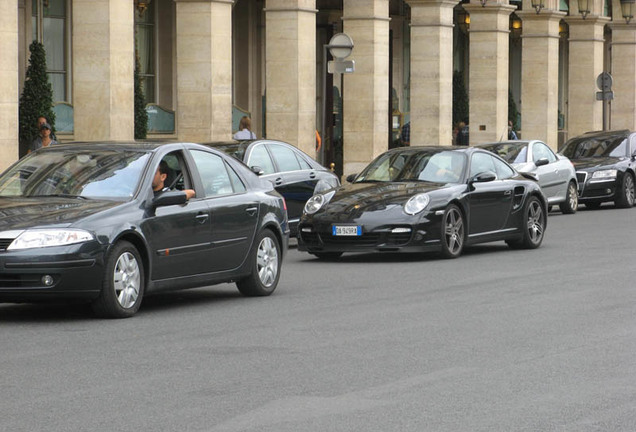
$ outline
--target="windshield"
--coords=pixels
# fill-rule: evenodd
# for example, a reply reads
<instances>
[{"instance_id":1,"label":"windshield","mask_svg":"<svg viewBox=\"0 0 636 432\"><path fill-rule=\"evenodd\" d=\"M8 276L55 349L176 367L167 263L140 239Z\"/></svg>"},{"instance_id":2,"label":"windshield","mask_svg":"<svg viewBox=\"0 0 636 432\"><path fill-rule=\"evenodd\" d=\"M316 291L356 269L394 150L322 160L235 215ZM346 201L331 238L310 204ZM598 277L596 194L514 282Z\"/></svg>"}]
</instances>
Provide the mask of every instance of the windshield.
<instances>
[{"instance_id":1,"label":"windshield","mask_svg":"<svg viewBox=\"0 0 636 432\"><path fill-rule=\"evenodd\" d=\"M149 156L148 152L124 151L80 151L58 150L52 148L44 151L39 151L29 154L0 176L0 196L9 197L58 196L100 199L129 200L134 194Z\"/></svg>"},{"instance_id":2,"label":"windshield","mask_svg":"<svg viewBox=\"0 0 636 432\"><path fill-rule=\"evenodd\" d=\"M373 182L416 181L423 181L441 183L459 182L463 177L467 159L463 153L452 151L441 151L425 150L418 152L388 152L375 159L357 178L355 183Z\"/></svg>"},{"instance_id":3,"label":"windshield","mask_svg":"<svg viewBox=\"0 0 636 432\"><path fill-rule=\"evenodd\" d=\"M627 140L625 136L618 136L614 135L609 137L587 137L575 138L566 144L560 153L571 159L602 157L623 157L627 155Z\"/></svg>"},{"instance_id":4,"label":"windshield","mask_svg":"<svg viewBox=\"0 0 636 432\"><path fill-rule=\"evenodd\" d=\"M511 164L518 163L525 163L527 159L527 144L509 143L499 143L495 144L483 146L483 148L496 154L506 161Z\"/></svg>"}]
</instances>

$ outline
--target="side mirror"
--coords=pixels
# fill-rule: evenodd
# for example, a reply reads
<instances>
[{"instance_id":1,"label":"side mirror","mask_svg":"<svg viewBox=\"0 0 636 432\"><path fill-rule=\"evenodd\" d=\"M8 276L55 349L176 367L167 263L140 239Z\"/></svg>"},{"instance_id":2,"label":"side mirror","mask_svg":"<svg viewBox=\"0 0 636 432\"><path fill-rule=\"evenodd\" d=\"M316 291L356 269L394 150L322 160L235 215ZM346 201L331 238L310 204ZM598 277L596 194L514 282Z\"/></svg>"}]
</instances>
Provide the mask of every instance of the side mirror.
<instances>
[{"instance_id":1,"label":"side mirror","mask_svg":"<svg viewBox=\"0 0 636 432\"><path fill-rule=\"evenodd\" d=\"M481 183L494 181L497 178L495 173L491 171L485 171L480 173L479 173L474 176L469 180L469 184L476 183Z\"/></svg>"},{"instance_id":2,"label":"side mirror","mask_svg":"<svg viewBox=\"0 0 636 432\"><path fill-rule=\"evenodd\" d=\"M259 176L263 175L264 174L264 170L259 166L251 166L250 168L252 172L253 172Z\"/></svg>"},{"instance_id":3,"label":"side mirror","mask_svg":"<svg viewBox=\"0 0 636 432\"><path fill-rule=\"evenodd\" d=\"M187 197L185 192L179 191L166 191L157 197L152 200L152 207L159 207L173 205L179 205L187 203Z\"/></svg>"},{"instance_id":4,"label":"side mirror","mask_svg":"<svg viewBox=\"0 0 636 432\"><path fill-rule=\"evenodd\" d=\"M546 158L541 158L535 162L535 166L539 167L545 165L549 164L549 160Z\"/></svg>"},{"instance_id":5,"label":"side mirror","mask_svg":"<svg viewBox=\"0 0 636 432\"><path fill-rule=\"evenodd\" d=\"M351 174L346 177L346 181L349 183L353 183L356 178L358 174L356 173L352 174Z\"/></svg>"}]
</instances>

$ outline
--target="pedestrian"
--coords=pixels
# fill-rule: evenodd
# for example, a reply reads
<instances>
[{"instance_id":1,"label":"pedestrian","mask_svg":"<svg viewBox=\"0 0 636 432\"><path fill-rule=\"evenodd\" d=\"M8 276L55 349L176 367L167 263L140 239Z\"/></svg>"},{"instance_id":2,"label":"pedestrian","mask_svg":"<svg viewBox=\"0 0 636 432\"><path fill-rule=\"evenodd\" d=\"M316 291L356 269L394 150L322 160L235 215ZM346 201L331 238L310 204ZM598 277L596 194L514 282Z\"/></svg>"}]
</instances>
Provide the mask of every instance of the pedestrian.
<instances>
[{"instance_id":1,"label":"pedestrian","mask_svg":"<svg viewBox=\"0 0 636 432\"><path fill-rule=\"evenodd\" d=\"M508 140L517 140L518 138L517 134L516 133L513 128L513 123L509 119L508 124Z\"/></svg>"},{"instance_id":2,"label":"pedestrian","mask_svg":"<svg viewBox=\"0 0 636 432\"><path fill-rule=\"evenodd\" d=\"M256 139L256 135L251 131L251 119L247 116L243 116L240 121L239 126L239 131L233 135L233 139L238 140L243 140Z\"/></svg>"},{"instance_id":3,"label":"pedestrian","mask_svg":"<svg viewBox=\"0 0 636 432\"><path fill-rule=\"evenodd\" d=\"M37 125L37 130L39 131L41 126L46 123L51 124L45 116L39 116L37 119L36 123ZM51 130L51 138L56 141L57 141L57 139L56 135L52 129Z\"/></svg>"},{"instance_id":4,"label":"pedestrian","mask_svg":"<svg viewBox=\"0 0 636 432\"><path fill-rule=\"evenodd\" d=\"M463 121L458 124L457 145L466 146L470 145L469 144L469 126Z\"/></svg>"},{"instance_id":5,"label":"pedestrian","mask_svg":"<svg viewBox=\"0 0 636 432\"><path fill-rule=\"evenodd\" d=\"M46 121L40 125L39 130L39 136L32 142L28 151L29 153L36 150L40 148L47 147L54 144L58 142L51 137L51 126Z\"/></svg>"},{"instance_id":6,"label":"pedestrian","mask_svg":"<svg viewBox=\"0 0 636 432\"><path fill-rule=\"evenodd\" d=\"M410 122L407 122L402 128L401 134L400 136L401 146L405 147L406 146L410 146Z\"/></svg>"}]
</instances>

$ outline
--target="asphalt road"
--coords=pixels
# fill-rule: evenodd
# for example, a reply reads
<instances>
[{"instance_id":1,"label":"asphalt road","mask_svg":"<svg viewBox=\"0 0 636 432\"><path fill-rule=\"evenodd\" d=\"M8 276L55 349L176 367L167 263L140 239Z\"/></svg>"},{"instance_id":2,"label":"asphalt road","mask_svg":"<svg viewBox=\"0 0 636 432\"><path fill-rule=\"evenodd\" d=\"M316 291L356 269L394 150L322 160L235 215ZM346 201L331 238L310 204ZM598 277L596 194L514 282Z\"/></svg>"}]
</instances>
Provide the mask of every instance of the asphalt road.
<instances>
[{"instance_id":1,"label":"asphalt road","mask_svg":"<svg viewBox=\"0 0 636 432\"><path fill-rule=\"evenodd\" d=\"M636 298L635 275L636 209L603 208L596 211L580 210L574 217L551 213L543 246L535 251L512 251L502 242L471 248L457 260L395 254L345 255L338 263L324 263L292 248L284 263L282 280L273 297L253 299L241 297L232 284L146 298L137 317L125 320L97 320L83 307L0 304L0 431L248 431L252 432L399 431L636 431Z\"/></svg>"}]
</instances>

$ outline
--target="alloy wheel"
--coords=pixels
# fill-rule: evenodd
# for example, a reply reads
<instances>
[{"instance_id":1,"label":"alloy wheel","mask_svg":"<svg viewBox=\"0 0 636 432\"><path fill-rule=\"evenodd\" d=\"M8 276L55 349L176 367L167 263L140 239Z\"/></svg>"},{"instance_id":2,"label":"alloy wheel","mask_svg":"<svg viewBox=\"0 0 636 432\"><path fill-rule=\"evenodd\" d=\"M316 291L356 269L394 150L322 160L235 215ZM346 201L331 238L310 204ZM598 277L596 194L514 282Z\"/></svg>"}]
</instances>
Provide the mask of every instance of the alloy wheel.
<instances>
[{"instance_id":1,"label":"alloy wheel","mask_svg":"<svg viewBox=\"0 0 636 432\"><path fill-rule=\"evenodd\" d=\"M574 184L571 183L568 187L569 189L569 205L570 209L576 210L578 206L578 192Z\"/></svg>"},{"instance_id":2,"label":"alloy wheel","mask_svg":"<svg viewBox=\"0 0 636 432\"><path fill-rule=\"evenodd\" d=\"M544 230L544 213L542 208L540 204L537 200L533 200L529 205L528 214L528 218L527 227L529 238L535 244L539 242L542 238Z\"/></svg>"},{"instance_id":3,"label":"alloy wheel","mask_svg":"<svg viewBox=\"0 0 636 432\"><path fill-rule=\"evenodd\" d=\"M121 307L127 309L132 307L136 302L140 292L141 280L140 267L134 255L129 252L124 252L118 259L114 269L113 282L116 297Z\"/></svg>"},{"instance_id":4,"label":"alloy wheel","mask_svg":"<svg viewBox=\"0 0 636 432\"><path fill-rule=\"evenodd\" d=\"M451 254L457 254L462 249L464 238L464 228L463 219L458 209L454 208L450 208L446 215L445 224L445 241L448 249Z\"/></svg>"},{"instance_id":5,"label":"alloy wheel","mask_svg":"<svg viewBox=\"0 0 636 432\"><path fill-rule=\"evenodd\" d=\"M257 253L257 270L260 281L264 286L269 287L274 283L275 283L278 270L278 250L274 242L274 240L269 237L264 237L259 245Z\"/></svg>"},{"instance_id":6,"label":"alloy wheel","mask_svg":"<svg viewBox=\"0 0 636 432\"><path fill-rule=\"evenodd\" d=\"M630 206L630 207L634 205L635 195L635 188L634 181L631 175L627 174L625 174L624 188L625 198L626 203Z\"/></svg>"}]
</instances>

